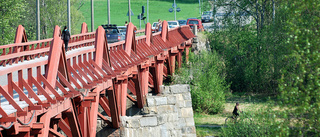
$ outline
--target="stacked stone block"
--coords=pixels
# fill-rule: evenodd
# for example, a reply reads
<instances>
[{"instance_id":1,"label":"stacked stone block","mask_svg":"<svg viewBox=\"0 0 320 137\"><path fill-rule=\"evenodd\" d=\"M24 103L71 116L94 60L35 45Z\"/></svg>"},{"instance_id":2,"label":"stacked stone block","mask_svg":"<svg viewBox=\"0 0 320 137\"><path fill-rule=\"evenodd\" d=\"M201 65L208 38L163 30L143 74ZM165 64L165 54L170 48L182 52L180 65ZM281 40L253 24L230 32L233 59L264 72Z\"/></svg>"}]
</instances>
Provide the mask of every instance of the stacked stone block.
<instances>
[{"instance_id":1,"label":"stacked stone block","mask_svg":"<svg viewBox=\"0 0 320 137\"><path fill-rule=\"evenodd\" d=\"M143 115L138 115L131 117L121 117L122 124L120 130L120 136L125 137L195 137L196 133L193 116L192 102L191 98L190 89L189 85L180 85L165 86L161 86L162 94L157 96L147 96L147 105L144 109L147 114Z\"/></svg>"}]
</instances>

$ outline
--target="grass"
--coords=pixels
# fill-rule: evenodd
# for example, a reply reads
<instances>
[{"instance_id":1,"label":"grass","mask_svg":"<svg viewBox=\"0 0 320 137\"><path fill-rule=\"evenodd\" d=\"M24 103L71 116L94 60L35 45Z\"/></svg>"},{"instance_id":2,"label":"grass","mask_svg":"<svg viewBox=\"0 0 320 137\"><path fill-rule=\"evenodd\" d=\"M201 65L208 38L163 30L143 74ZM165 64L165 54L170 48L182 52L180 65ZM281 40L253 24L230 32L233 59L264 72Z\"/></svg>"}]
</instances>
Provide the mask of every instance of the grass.
<instances>
[{"instance_id":1,"label":"grass","mask_svg":"<svg viewBox=\"0 0 320 137\"><path fill-rule=\"evenodd\" d=\"M269 99L275 100L275 97L271 97L267 95L263 94L253 94L237 93L233 93L235 94L231 94L227 95L226 99L225 108L223 112L218 114L212 115L195 113L194 116L195 123L197 132L197 136L221 136L221 130L220 132L221 127L225 124L225 119L230 116L231 116L236 102L240 102L240 109L245 112L253 113L257 113L258 109L260 109L264 107L267 107L267 103ZM279 106L273 106L276 110ZM201 126L199 125L203 126L205 127L199 127Z\"/></svg>"},{"instance_id":2,"label":"grass","mask_svg":"<svg viewBox=\"0 0 320 137\"><path fill-rule=\"evenodd\" d=\"M159 19L164 20L174 20L174 13L168 12L168 9L172 7L173 1L165 0L149 0L149 21L151 24ZM111 9L110 14L111 24L116 24L120 26L124 25L125 21L128 21L128 16L126 16L128 11L128 0L110 0L110 5ZM192 17L200 17L199 12L199 8L198 1L184 0L176 0L177 6L181 8L181 12L177 12L176 16L177 20L182 19L186 19ZM107 23L107 0L94 0L94 27L95 29L99 26ZM141 6L145 6L145 12L147 9L147 0L131 0L131 9L134 14L131 18L132 23L139 29L139 21L137 18L137 16L142 10ZM91 29L91 0L84 0L84 5L80 9L84 16L83 22L86 22L90 31ZM142 20L142 29L145 26ZM146 12L145 15L146 17Z\"/></svg>"}]
</instances>

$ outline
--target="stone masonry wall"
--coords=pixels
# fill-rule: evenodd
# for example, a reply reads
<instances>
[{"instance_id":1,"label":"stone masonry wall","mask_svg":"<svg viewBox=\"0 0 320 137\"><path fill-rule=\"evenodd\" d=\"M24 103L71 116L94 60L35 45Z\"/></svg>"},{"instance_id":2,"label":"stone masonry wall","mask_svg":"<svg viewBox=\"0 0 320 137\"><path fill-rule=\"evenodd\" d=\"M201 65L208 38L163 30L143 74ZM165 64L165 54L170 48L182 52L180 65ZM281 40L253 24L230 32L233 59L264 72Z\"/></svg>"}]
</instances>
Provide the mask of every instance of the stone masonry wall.
<instances>
[{"instance_id":1,"label":"stone masonry wall","mask_svg":"<svg viewBox=\"0 0 320 137\"><path fill-rule=\"evenodd\" d=\"M183 85L179 84L179 85L166 86L162 86L162 94L157 96L147 96L147 107L144 108L144 115L138 115L130 117L121 117L122 124L120 130L120 136L123 137L196 137L196 131L194 123L191 97L189 85Z\"/></svg>"}]
</instances>

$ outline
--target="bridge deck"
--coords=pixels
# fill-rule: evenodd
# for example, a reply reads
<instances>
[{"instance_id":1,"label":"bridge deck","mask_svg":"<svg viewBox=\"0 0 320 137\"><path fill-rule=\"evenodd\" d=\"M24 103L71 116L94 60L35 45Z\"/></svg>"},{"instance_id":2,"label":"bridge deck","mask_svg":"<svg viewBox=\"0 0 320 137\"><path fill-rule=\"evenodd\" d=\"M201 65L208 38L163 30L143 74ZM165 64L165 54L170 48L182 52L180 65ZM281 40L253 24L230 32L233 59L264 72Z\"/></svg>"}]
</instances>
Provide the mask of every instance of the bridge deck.
<instances>
[{"instance_id":1,"label":"bridge deck","mask_svg":"<svg viewBox=\"0 0 320 137\"><path fill-rule=\"evenodd\" d=\"M190 39L195 36L191 33L189 25L169 30L165 26L161 33L151 33L151 25L147 23L145 36L135 37L135 28L131 22L127 28L126 41L121 41L116 43L108 44L105 36L105 32L103 28L99 27L96 32L86 33L86 26L82 26L82 34L72 35L69 44L67 53L64 50L63 43L59 35L60 33L59 27L56 26L53 38L38 41L26 42L26 36L17 34L23 34L21 29L17 29L16 43L0 47L4 52L0 57L0 131L6 130L5 126L13 125L16 131L7 131L14 135L24 132L31 134L39 133L38 136L49 136L49 134L57 135L58 131L52 125L59 126L67 136L78 136L82 135L95 136L95 129L90 127L95 127L97 123L96 121L98 116L114 128L119 128L120 116L126 115L126 102L127 98L131 99L139 108L143 108L144 104L144 99L149 87L154 88L155 93L160 93L160 87L164 78L163 76L173 75L176 61L181 64L183 51L186 50L186 57L192 40ZM104 116L97 111L100 105L111 119ZM21 120L31 124L32 125L17 122ZM32 126L27 131L23 128L27 126ZM133 93L137 98L130 97ZM166 22L162 25L167 25ZM127 91L131 92L129 95Z\"/></svg>"}]
</instances>

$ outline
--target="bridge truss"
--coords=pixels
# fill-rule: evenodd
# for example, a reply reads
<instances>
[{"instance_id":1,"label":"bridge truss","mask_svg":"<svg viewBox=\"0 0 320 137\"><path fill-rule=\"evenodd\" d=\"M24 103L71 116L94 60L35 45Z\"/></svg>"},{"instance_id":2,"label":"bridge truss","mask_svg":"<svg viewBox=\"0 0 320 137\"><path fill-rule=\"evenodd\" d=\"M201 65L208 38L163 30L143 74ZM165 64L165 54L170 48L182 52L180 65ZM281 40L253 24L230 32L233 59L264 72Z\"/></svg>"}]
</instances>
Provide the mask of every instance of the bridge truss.
<instances>
[{"instance_id":1,"label":"bridge truss","mask_svg":"<svg viewBox=\"0 0 320 137\"><path fill-rule=\"evenodd\" d=\"M120 124L120 116L126 116L126 104L127 98L136 103L139 108L143 108L145 103L145 98L149 88L153 89L156 94L160 93L160 87L163 83L163 79L174 73L176 63L181 66L182 58L182 54L185 53L187 59L194 35L190 30L190 26L183 26L167 30L167 21L163 21L162 32L152 33L150 24L146 23L145 35L136 37L136 28L132 23L128 23L125 41L121 41L116 43L108 44L105 31L100 25L95 32L88 32L87 25L83 22L81 30L81 34L73 35L72 36L66 53L61 37L61 30L57 25L54 29L53 38L36 41L28 42L23 26L18 26L14 43L12 44L0 46L0 51L4 52L0 55L0 79L4 79L7 83L0 86L1 101L0 106L0 136L21 136L25 137L36 136L40 137L57 136L92 137L96 135L96 129L98 116L110 126L114 128L119 128ZM107 116L105 116L98 111L99 106L104 110Z\"/></svg>"}]
</instances>

